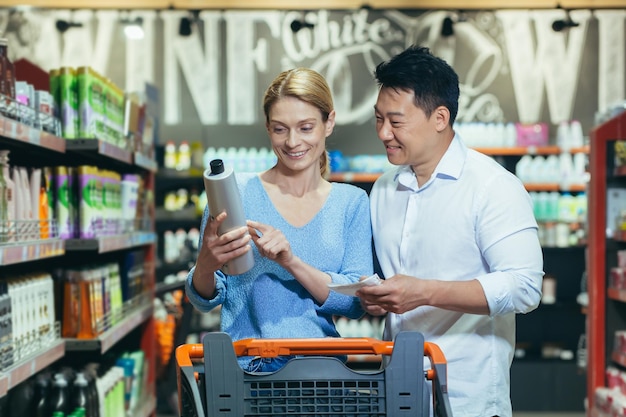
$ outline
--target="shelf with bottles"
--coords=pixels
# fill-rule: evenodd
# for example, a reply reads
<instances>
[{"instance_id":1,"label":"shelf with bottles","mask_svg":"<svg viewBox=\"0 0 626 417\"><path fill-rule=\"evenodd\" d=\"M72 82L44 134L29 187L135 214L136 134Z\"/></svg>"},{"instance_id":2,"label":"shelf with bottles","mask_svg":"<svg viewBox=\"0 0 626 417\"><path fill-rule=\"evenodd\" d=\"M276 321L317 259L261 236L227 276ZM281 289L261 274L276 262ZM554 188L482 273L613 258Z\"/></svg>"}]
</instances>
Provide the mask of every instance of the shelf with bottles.
<instances>
[{"instance_id":1,"label":"shelf with bottles","mask_svg":"<svg viewBox=\"0 0 626 417\"><path fill-rule=\"evenodd\" d=\"M473 149L484 154L491 156L513 156L536 155L557 155L565 152L573 154L582 153L586 154L590 151L588 145L572 148L565 150L558 146L554 145L547 145L545 146L531 146L499 147L474 147Z\"/></svg>"},{"instance_id":2,"label":"shelf with bottles","mask_svg":"<svg viewBox=\"0 0 626 417\"><path fill-rule=\"evenodd\" d=\"M522 160L522 164L534 161L532 175L526 175L526 170L520 174L514 167L509 169L521 178L528 191L562 191L581 192L586 190L587 175L585 171L586 157L589 147L587 146L565 150L557 146L544 146L538 147L529 146L525 147L499 148L473 148L484 154L495 157L514 157L515 161ZM386 170L392 166L387 163L385 155L360 155L347 157L336 151L329 152L331 159L331 181L361 183L373 183ZM538 165L547 160L545 156L549 157L550 168L559 168L555 161L563 160L561 164L568 168L565 173L571 172L576 168L576 175L563 178L563 173L554 169L550 173ZM498 161L506 166L510 164L506 160ZM536 176L537 172L546 175Z\"/></svg>"},{"instance_id":3,"label":"shelf with bottles","mask_svg":"<svg viewBox=\"0 0 626 417\"><path fill-rule=\"evenodd\" d=\"M170 262L158 261L156 267L156 278L157 292L158 290L158 286L163 284L169 276L178 277L183 275L186 276L189 271L193 266L195 262L195 253L188 252L185 257L174 261L170 260Z\"/></svg>"},{"instance_id":4,"label":"shelf with bottles","mask_svg":"<svg viewBox=\"0 0 626 417\"><path fill-rule=\"evenodd\" d=\"M108 315L105 319L98 323L103 332L92 338L64 338L67 351L99 351L102 355L133 330L145 322L148 318L152 317L153 311L152 299L147 294L143 294L124 303L123 309L117 313L117 319L115 314ZM112 320L116 320L114 325L106 324Z\"/></svg>"},{"instance_id":5,"label":"shelf with bottles","mask_svg":"<svg viewBox=\"0 0 626 417\"><path fill-rule=\"evenodd\" d=\"M45 266L55 273L70 268L86 268L104 259L114 262L126 260L125 254L138 247L146 270L134 282L140 281L143 293L141 297L129 297L121 310L126 317L118 317L112 322L102 324L97 337L76 342L61 332L56 339L49 341L38 351L39 344L31 337L23 336L24 320L19 322L16 314L12 317L15 363L2 361L4 373L0 373L0 389L9 397L27 385L22 382L38 370L66 360L70 362L77 356L67 354L68 346L94 343L101 352L109 350L125 336L141 325L140 332L132 332L142 339L137 343L145 354L149 369L154 369L154 332L150 324L154 292L154 258L155 246L153 194L156 165L151 149L152 135L141 137L136 132L127 129L129 134L117 135L119 140L113 141L95 136L70 139L58 130L50 130L36 111L17 106L20 111L14 114L7 112L7 101L3 99L0 105L0 150L9 150L11 157L11 171L25 170L31 185L19 189L39 189L39 196L52 196L45 205L43 197L39 200L39 210L28 210L37 214L44 205L50 210L44 216L24 218L10 218L0 222L0 276L0 284L15 288L10 300L18 300L17 289L35 281L33 269ZM66 226L70 219L79 219L83 210L79 204L73 207L77 210L59 221L57 201L64 203L70 201L65 193L70 187L55 189L60 167L76 170L77 175L72 174L73 190L78 189L79 180L84 178L89 187L86 204L94 203L94 197L102 196L101 190L111 191L108 202L116 201L116 206L98 206L112 210L100 212L100 220L91 224L108 226L101 229L94 228L92 235L81 234L78 224L69 234ZM142 209L134 212L119 210L124 197L123 183L125 175L131 175L138 179L137 207ZM118 181L109 181L108 173L97 178L82 176L77 172L88 165L109 168L119 175ZM57 308L66 306L61 297L61 292L49 291L55 296L41 309L56 319L63 314ZM101 298L91 299L95 308L99 301L103 312L111 299L103 280ZM155 383L152 370L143 387L153 395ZM156 407L153 400L151 405L137 409L144 415L152 415ZM30 224L40 225L39 236L31 237ZM100 356L87 351L84 357L92 360ZM46 274L59 286L63 279ZM76 320L84 316L84 311L80 310L74 316ZM44 239L42 231L47 227L51 233ZM32 305L26 299L15 305ZM151 120L150 115L146 115L135 120ZM105 117L99 120L106 125L111 121ZM28 205L24 205L16 212L23 213ZM41 171L41 184L31 180L38 178ZM44 190L44 184L55 186ZM105 178L106 184L99 183Z\"/></svg>"},{"instance_id":6,"label":"shelf with bottles","mask_svg":"<svg viewBox=\"0 0 626 417\"><path fill-rule=\"evenodd\" d=\"M555 182L546 182L544 183L525 183L524 185L527 191L544 192L549 192L553 191L562 192L584 192L587 186L583 183L575 184L569 184L565 185ZM329 180L335 182L358 183L374 183L383 173L351 172L334 172L330 174Z\"/></svg>"},{"instance_id":7,"label":"shelf with bottles","mask_svg":"<svg viewBox=\"0 0 626 417\"><path fill-rule=\"evenodd\" d=\"M589 363L587 375L587 396L590 410L606 411L606 396L615 388L608 385L612 382L607 376L607 369L613 365L610 351L622 351L615 342L614 335L625 328L626 296L623 285L611 272L613 267L626 267L626 245L619 240L619 217L626 208L626 182L623 174L626 170L626 113L622 107L616 115L591 129L590 134L590 151L589 162L590 178L589 199L594 202L589 207L588 245L589 307L587 316L588 352Z\"/></svg>"},{"instance_id":8,"label":"shelf with bottles","mask_svg":"<svg viewBox=\"0 0 626 417\"><path fill-rule=\"evenodd\" d=\"M0 111L8 123L7 130L14 133L13 129L22 130L25 137L31 136L30 131L40 131L60 136L62 128L62 124L55 109L54 97L49 91L36 89L34 85L26 81L17 80L15 67L6 54L8 46L4 38L0 46L2 52L3 72L4 80L0 94ZM10 126L13 121L17 125Z\"/></svg>"},{"instance_id":9,"label":"shelf with bottles","mask_svg":"<svg viewBox=\"0 0 626 417\"><path fill-rule=\"evenodd\" d=\"M65 251L64 241L59 238L55 220L52 219L48 220L27 220L7 222L8 226L0 229L4 229L4 233L0 232L0 266L10 265L35 261L64 255Z\"/></svg>"},{"instance_id":10,"label":"shelf with bottles","mask_svg":"<svg viewBox=\"0 0 626 417\"><path fill-rule=\"evenodd\" d=\"M21 359L5 370L0 375L0 397L6 395L9 390L15 387L37 373L51 365L61 358L65 355L65 341L59 338L50 341L33 353Z\"/></svg>"},{"instance_id":11,"label":"shelf with bottles","mask_svg":"<svg viewBox=\"0 0 626 417\"><path fill-rule=\"evenodd\" d=\"M174 220L200 221L206 202L206 195L204 192L204 185L201 177L180 177L182 178L163 176L160 170L156 175L155 179L156 185L155 195L156 211L155 216L157 222L168 222Z\"/></svg>"},{"instance_id":12,"label":"shelf with bottles","mask_svg":"<svg viewBox=\"0 0 626 417\"><path fill-rule=\"evenodd\" d=\"M586 141L581 124L577 119L558 123L554 134L551 133L549 124L544 122L531 123L513 122L489 122L491 123L457 121L454 126L455 130L469 147L481 149L500 149L504 152L518 148L524 148L532 152L536 150L550 152L556 148L560 150L582 149L586 148Z\"/></svg>"},{"instance_id":13,"label":"shelf with bottles","mask_svg":"<svg viewBox=\"0 0 626 417\"><path fill-rule=\"evenodd\" d=\"M157 282L163 282L167 276L174 275L172 276L186 275L195 262L198 250L199 236L199 221L196 226L190 227L189 229L179 228L175 230L168 229L163 232L159 247L158 262L156 266Z\"/></svg>"},{"instance_id":14,"label":"shelf with bottles","mask_svg":"<svg viewBox=\"0 0 626 417\"><path fill-rule=\"evenodd\" d=\"M0 138L7 139L36 147L40 147L47 150L61 153L65 153L66 140L58 135L42 130L38 127L30 126L22 122L0 114Z\"/></svg>"},{"instance_id":15,"label":"shelf with bottles","mask_svg":"<svg viewBox=\"0 0 626 417\"><path fill-rule=\"evenodd\" d=\"M122 249L130 246L150 244L156 242L156 236L151 232L153 228L151 218L137 219L137 210L125 209L132 206L132 202L141 198L145 209L141 213L147 216L150 202L146 201L151 193L146 191L145 182L138 174L121 174L86 166L80 166L74 169L61 166L28 169L23 167L13 166L13 196L18 196L15 201L15 216L30 213L29 218L10 218L0 223L0 264L25 262L42 258L61 255L67 250L97 249L101 252ZM90 235L81 234L85 239L75 238L80 232L73 229L70 220L69 194L63 200L62 193L69 193L71 181L84 181L92 187L102 187L114 197L109 199L109 205L100 205L97 213L98 221L91 220L90 228L94 229ZM103 157L123 163L122 167L126 169L145 169L134 165L132 159L120 157L120 151L110 144L104 145L102 141L88 139L79 149L95 157ZM93 207L94 202L85 200L86 204L81 208L73 208L80 211L79 217L84 214L83 210ZM26 211L24 205L30 201L31 206L39 207L37 213L34 209ZM92 198L99 193L92 191L83 195L84 198ZM19 192L23 189L30 189L30 194ZM40 188L40 193L34 194L36 188ZM121 204L112 205L114 199ZM74 163L84 159L74 158ZM85 226L82 217L80 227ZM67 205L60 206L64 200ZM81 143L80 139L72 143Z\"/></svg>"},{"instance_id":16,"label":"shelf with bottles","mask_svg":"<svg viewBox=\"0 0 626 417\"><path fill-rule=\"evenodd\" d=\"M586 225L588 200L585 192L576 193L553 191L529 191L533 205L533 209L539 228L539 237L542 247L549 248L553 247L562 248L582 246L586 245Z\"/></svg>"},{"instance_id":17,"label":"shelf with bottles","mask_svg":"<svg viewBox=\"0 0 626 417\"><path fill-rule=\"evenodd\" d=\"M626 380L626 353L624 350L624 343L625 331L616 331L614 337L614 346L609 356L612 363L605 369L606 386L598 388L594 393L592 411L591 415L598 416L623 416L626 409L626 388L623 381Z\"/></svg>"}]
</instances>

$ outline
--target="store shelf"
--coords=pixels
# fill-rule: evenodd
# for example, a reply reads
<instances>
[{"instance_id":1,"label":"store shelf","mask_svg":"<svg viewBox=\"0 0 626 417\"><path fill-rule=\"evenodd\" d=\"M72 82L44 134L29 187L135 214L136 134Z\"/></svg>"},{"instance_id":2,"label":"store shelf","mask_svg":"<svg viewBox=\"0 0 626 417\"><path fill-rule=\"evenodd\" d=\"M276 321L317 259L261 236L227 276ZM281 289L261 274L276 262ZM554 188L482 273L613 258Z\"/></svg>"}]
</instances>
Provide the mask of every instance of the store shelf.
<instances>
[{"instance_id":1,"label":"store shelf","mask_svg":"<svg viewBox=\"0 0 626 417\"><path fill-rule=\"evenodd\" d=\"M153 316L155 255L157 238L154 229L153 200L145 197L142 201L149 216L134 225L133 232L90 239L54 239L38 240L39 234L22 242L4 241L0 245L0 277L7 279L31 272L52 268L61 270L99 262L120 262L126 257L126 253L114 253L105 257L97 254L140 247L144 272L143 285L151 290L124 305L123 314L113 322L114 326L105 326L99 337L90 340L68 339L48 339L42 349L25 356L0 374L0 397L7 395L14 401L12 390L36 374L60 361L73 362L71 351L87 351L81 360L99 361L101 354L107 352L117 343L132 332L132 349L138 349L144 352L146 372L144 388L149 394L133 411L133 416L146 417L155 415L156 401L155 395L156 343L155 328L151 323ZM65 139L0 115L0 148L10 150L11 165L27 167L92 165L112 170L120 174L131 172L141 175L144 186L142 190L148 198L154 189L154 174L157 169L157 162L145 154L134 152L99 139ZM45 267L38 261L57 257ZM24 350L37 349L40 345L29 344ZM14 268L2 268L14 264L24 264ZM55 302L60 303L59 295L55 293ZM83 251L95 251L89 254Z\"/></svg>"},{"instance_id":2,"label":"store shelf","mask_svg":"<svg viewBox=\"0 0 626 417\"><path fill-rule=\"evenodd\" d=\"M12 119L0 115L0 136L20 142L25 143L52 151L63 153L66 151L66 139L56 136L44 131L34 128Z\"/></svg>"},{"instance_id":3,"label":"store shelf","mask_svg":"<svg viewBox=\"0 0 626 417\"><path fill-rule=\"evenodd\" d=\"M43 348L36 352L23 358L3 372L0 378L0 397L6 395L8 391L27 379L55 362L65 355L65 341L62 339L56 339Z\"/></svg>"},{"instance_id":4,"label":"store shelf","mask_svg":"<svg viewBox=\"0 0 626 417\"><path fill-rule=\"evenodd\" d=\"M608 288L607 291L607 297L613 300L624 302L626 303L626 290L621 290L613 288Z\"/></svg>"},{"instance_id":5,"label":"store shelf","mask_svg":"<svg viewBox=\"0 0 626 417\"><path fill-rule=\"evenodd\" d=\"M151 244L156 242L156 234L153 232L138 231L124 234L99 237L92 239L69 239L65 240L65 251L81 251L79 250L96 251L99 253L104 253L141 246Z\"/></svg>"},{"instance_id":6,"label":"store shelf","mask_svg":"<svg viewBox=\"0 0 626 417\"><path fill-rule=\"evenodd\" d=\"M67 140L66 149L67 151L80 152L89 152L104 157L128 164L133 164L133 154L129 151L126 150L100 139L73 139L71 140Z\"/></svg>"},{"instance_id":7,"label":"store shelf","mask_svg":"<svg viewBox=\"0 0 626 417\"><path fill-rule=\"evenodd\" d=\"M150 158L143 154L138 152L133 152L133 160L135 165L140 167L148 171L153 172L157 172L158 166L157 161L152 158Z\"/></svg>"},{"instance_id":8,"label":"store shelf","mask_svg":"<svg viewBox=\"0 0 626 417\"><path fill-rule=\"evenodd\" d=\"M338 172L334 173L331 173L329 180L337 182L356 182L367 183L376 181L382 173L372 173L350 172Z\"/></svg>"},{"instance_id":9,"label":"store shelf","mask_svg":"<svg viewBox=\"0 0 626 417\"><path fill-rule=\"evenodd\" d=\"M524 185L527 191L548 192L552 191L571 192L584 192L586 189L586 184L571 184L566 186L556 183L525 183Z\"/></svg>"},{"instance_id":10,"label":"store shelf","mask_svg":"<svg viewBox=\"0 0 626 417\"><path fill-rule=\"evenodd\" d=\"M200 224L201 216L197 214L195 207L189 207L174 211L165 209L161 207L157 207L155 211L155 220L158 222L183 221L193 221L198 223L198 225Z\"/></svg>"},{"instance_id":11,"label":"store shelf","mask_svg":"<svg viewBox=\"0 0 626 417\"><path fill-rule=\"evenodd\" d=\"M330 175L330 181L341 182L354 182L371 183L375 182L382 173L377 173L337 172ZM572 184L564 186L558 183L527 183L523 185L529 191L559 191L580 192L584 192L586 189L586 184Z\"/></svg>"},{"instance_id":12,"label":"store shelf","mask_svg":"<svg viewBox=\"0 0 626 417\"><path fill-rule=\"evenodd\" d=\"M612 175L619 175L621 168L614 167L614 156L611 152L617 140L626 140L626 112L623 112L591 129L590 134L591 150L589 160L590 183L589 194L589 202L588 223L588 265L587 269L588 279L589 304L587 313L587 347L588 351L587 394L590 409L593 410L595 405L595 390L607 386L605 371L608 362L611 358L609 352L615 330L624 328L626 323L624 319L626 310L626 291L609 287L609 267L615 260L617 250L620 244L619 238L607 239L607 187ZM615 300L621 303L608 302L608 300Z\"/></svg>"},{"instance_id":13,"label":"store shelf","mask_svg":"<svg viewBox=\"0 0 626 417\"><path fill-rule=\"evenodd\" d=\"M623 367L626 367L626 354L617 352L612 352L611 356L611 360L616 363Z\"/></svg>"},{"instance_id":14,"label":"store shelf","mask_svg":"<svg viewBox=\"0 0 626 417\"><path fill-rule=\"evenodd\" d=\"M160 179L174 178L175 179L193 179L202 180L202 173L194 173L189 170L178 170L170 168L165 168L161 167L157 172L156 176Z\"/></svg>"},{"instance_id":15,"label":"store shelf","mask_svg":"<svg viewBox=\"0 0 626 417\"><path fill-rule=\"evenodd\" d=\"M0 266L34 261L53 257L62 256L65 252L64 241L60 239L52 239L48 240L31 242L16 242L13 244L0 246Z\"/></svg>"},{"instance_id":16,"label":"store shelf","mask_svg":"<svg viewBox=\"0 0 626 417\"><path fill-rule=\"evenodd\" d=\"M565 309L578 310L582 307L577 301L569 299L571 300L567 301L558 300L553 303L545 303L541 302L538 307L543 310L560 310Z\"/></svg>"},{"instance_id":17,"label":"store shelf","mask_svg":"<svg viewBox=\"0 0 626 417\"><path fill-rule=\"evenodd\" d=\"M582 251L588 246L583 244L584 245L576 245L563 247L553 246L542 246L542 250L546 251L561 252L569 252Z\"/></svg>"},{"instance_id":18,"label":"store shelf","mask_svg":"<svg viewBox=\"0 0 626 417\"><path fill-rule=\"evenodd\" d=\"M102 355L106 352L120 340L152 316L153 312L153 305L152 300L147 300L130 313L125 315L126 317L118 324L106 331L96 338L92 339L88 339L66 338L66 351L93 351L98 350Z\"/></svg>"},{"instance_id":19,"label":"store shelf","mask_svg":"<svg viewBox=\"0 0 626 417\"><path fill-rule=\"evenodd\" d=\"M181 289L184 289L185 284L185 280L181 280L171 283L163 283L161 282L156 284L155 291L156 295L160 295L173 291Z\"/></svg>"},{"instance_id":20,"label":"store shelf","mask_svg":"<svg viewBox=\"0 0 626 417\"><path fill-rule=\"evenodd\" d=\"M477 151L487 155L512 156L535 155L556 155L564 152L571 153L589 153L589 146L573 148L566 151L557 146L542 146L540 147L530 146L528 147L485 147L473 148Z\"/></svg>"},{"instance_id":21,"label":"store shelf","mask_svg":"<svg viewBox=\"0 0 626 417\"><path fill-rule=\"evenodd\" d=\"M159 272L169 274L169 273L174 274L182 270L188 270L192 267L195 262L195 258L189 257L184 258L186 259L178 259L174 262L168 262L168 263L161 261L157 263L156 267Z\"/></svg>"}]
</instances>

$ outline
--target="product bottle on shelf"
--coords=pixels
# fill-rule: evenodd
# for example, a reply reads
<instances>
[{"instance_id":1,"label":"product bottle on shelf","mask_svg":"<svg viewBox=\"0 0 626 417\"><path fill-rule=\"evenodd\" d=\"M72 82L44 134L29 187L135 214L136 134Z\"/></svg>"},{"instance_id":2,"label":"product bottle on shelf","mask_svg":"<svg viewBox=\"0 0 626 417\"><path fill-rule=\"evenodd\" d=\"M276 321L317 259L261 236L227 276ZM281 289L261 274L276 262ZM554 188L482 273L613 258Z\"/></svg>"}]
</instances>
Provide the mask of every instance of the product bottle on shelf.
<instances>
[{"instance_id":1,"label":"product bottle on shelf","mask_svg":"<svg viewBox=\"0 0 626 417\"><path fill-rule=\"evenodd\" d=\"M0 217L0 221L4 223L0 227L0 241L11 241L14 234L13 230L14 226L13 222L15 219L15 185L9 174L9 150L2 150L0 153L0 178L1 176L0 183L4 183L4 192L0 195L3 201L0 206L5 208L6 214Z\"/></svg>"},{"instance_id":2,"label":"product bottle on shelf","mask_svg":"<svg viewBox=\"0 0 626 417\"><path fill-rule=\"evenodd\" d=\"M52 389L50 400L50 405L52 413L61 412L63 416L69 412L69 394L68 383L65 377L62 373L55 374Z\"/></svg>"},{"instance_id":3,"label":"product bottle on shelf","mask_svg":"<svg viewBox=\"0 0 626 417\"><path fill-rule=\"evenodd\" d=\"M164 163L164 167L170 169L175 169L177 160L176 149L176 144L172 141L168 141L165 146Z\"/></svg>"},{"instance_id":4,"label":"product bottle on shelf","mask_svg":"<svg viewBox=\"0 0 626 417\"><path fill-rule=\"evenodd\" d=\"M35 384L35 417L47 417L51 415L50 405L49 401L50 395L50 382L49 377L43 374L38 374Z\"/></svg>"},{"instance_id":5,"label":"product bottle on shelf","mask_svg":"<svg viewBox=\"0 0 626 417\"><path fill-rule=\"evenodd\" d=\"M88 382L83 372L78 372L74 381L73 387L72 398L70 409L71 411L81 408L85 410L85 414L88 414L89 410L89 403Z\"/></svg>"},{"instance_id":6,"label":"product bottle on shelf","mask_svg":"<svg viewBox=\"0 0 626 417\"><path fill-rule=\"evenodd\" d=\"M100 417L100 411L99 395L97 385L97 378L98 380L97 371L99 366L98 363L89 363L85 368L83 372L88 382L88 403L89 405L87 409L90 412L85 414L88 417Z\"/></svg>"}]
</instances>

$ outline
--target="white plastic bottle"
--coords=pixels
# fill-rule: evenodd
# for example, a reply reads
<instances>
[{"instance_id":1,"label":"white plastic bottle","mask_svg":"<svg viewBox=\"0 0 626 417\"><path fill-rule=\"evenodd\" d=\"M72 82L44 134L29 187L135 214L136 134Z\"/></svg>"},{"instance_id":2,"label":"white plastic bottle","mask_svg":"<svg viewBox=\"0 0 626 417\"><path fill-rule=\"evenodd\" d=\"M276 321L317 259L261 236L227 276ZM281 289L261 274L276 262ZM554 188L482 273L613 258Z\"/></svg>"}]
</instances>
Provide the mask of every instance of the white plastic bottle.
<instances>
[{"instance_id":1,"label":"white plastic bottle","mask_svg":"<svg viewBox=\"0 0 626 417\"><path fill-rule=\"evenodd\" d=\"M507 147L515 147L517 144L517 132L514 123L510 122L506 124L505 129L505 141L504 146Z\"/></svg>"},{"instance_id":2,"label":"white plastic bottle","mask_svg":"<svg viewBox=\"0 0 626 417\"><path fill-rule=\"evenodd\" d=\"M24 198L25 191L22 182L19 168L14 166L12 170L12 179L14 186L15 216L15 220L13 229L15 233L14 236L14 240L17 241L25 240L24 220L25 220Z\"/></svg>"},{"instance_id":3,"label":"white plastic bottle","mask_svg":"<svg viewBox=\"0 0 626 417\"><path fill-rule=\"evenodd\" d=\"M191 149L187 141L182 141L179 146L177 155L176 160L176 170L181 171L186 171L190 169L191 165Z\"/></svg>"},{"instance_id":4,"label":"white plastic bottle","mask_svg":"<svg viewBox=\"0 0 626 417\"><path fill-rule=\"evenodd\" d=\"M216 216L225 210L227 216L218 229L218 234L220 235L229 231L246 225L246 219L234 172L231 166L225 166L221 159L215 159L210 162L210 167L204 173L204 184L207 197L210 215ZM225 274L232 275L239 275L248 271L254 264L253 252L249 249L247 252L224 265L222 269Z\"/></svg>"},{"instance_id":5,"label":"white plastic bottle","mask_svg":"<svg viewBox=\"0 0 626 417\"><path fill-rule=\"evenodd\" d=\"M578 120L572 120L570 124L571 140L571 144L573 148L583 147L585 142L583 130L581 124Z\"/></svg>"},{"instance_id":6,"label":"white plastic bottle","mask_svg":"<svg viewBox=\"0 0 626 417\"><path fill-rule=\"evenodd\" d=\"M15 198L15 185L13 181L10 177L9 166L8 150L2 150L0 153L0 180L2 191L0 195L0 208L0 213L1 211L0 217L0 240L8 241L12 241L15 234L15 223L14 223L16 215Z\"/></svg>"},{"instance_id":7,"label":"white plastic bottle","mask_svg":"<svg viewBox=\"0 0 626 417\"><path fill-rule=\"evenodd\" d=\"M167 141L166 143L164 157L164 167L170 169L175 169L176 167L177 159L176 146L173 141Z\"/></svg>"}]
</instances>

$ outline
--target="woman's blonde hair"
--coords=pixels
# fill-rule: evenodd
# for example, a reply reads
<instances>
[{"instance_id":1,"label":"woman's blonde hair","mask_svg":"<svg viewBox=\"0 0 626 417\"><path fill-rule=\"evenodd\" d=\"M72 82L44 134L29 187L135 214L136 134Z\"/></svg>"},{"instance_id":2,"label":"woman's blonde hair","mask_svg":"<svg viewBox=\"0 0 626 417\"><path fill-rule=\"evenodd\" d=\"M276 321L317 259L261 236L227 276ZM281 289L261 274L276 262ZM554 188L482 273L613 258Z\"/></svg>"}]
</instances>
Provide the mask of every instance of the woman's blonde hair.
<instances>
[{"instance_id":1,"label":"woman's blonde hair","mask_svg":"<svg viewBox=\"0 0 626 417\"><path fill-rule=\"evenodd\" d=\"M330 88L323 76L317 72L309 68L300 67L288 70L282 72L274 79L265 92L263 100L263 108L267 124L269 121L269 114L272 106L282 97L291 96L317 107L321 111L322 119L326 123L330 114L334 109L332 95ZM322 177L327 178L330 172L328 151L324 151L320 158L320 170Z\"/></svg>"}]
</instances>

